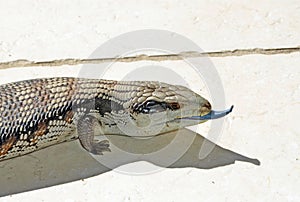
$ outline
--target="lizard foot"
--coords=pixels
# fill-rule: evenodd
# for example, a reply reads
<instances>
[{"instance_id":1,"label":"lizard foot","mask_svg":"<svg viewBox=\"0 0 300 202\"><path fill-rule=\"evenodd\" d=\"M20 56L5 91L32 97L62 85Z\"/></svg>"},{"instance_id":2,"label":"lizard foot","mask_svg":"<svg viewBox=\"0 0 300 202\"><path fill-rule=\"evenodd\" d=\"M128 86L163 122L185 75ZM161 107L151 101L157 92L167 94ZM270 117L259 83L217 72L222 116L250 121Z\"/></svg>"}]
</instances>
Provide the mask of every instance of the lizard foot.
<instances>
[{"instance_id":1,"label":"lizard foot","mask_svg":"<svg viewBox=\"0 0 300 202\"><path fill-rule=\"evenodd\" d=\"M83 148L89 152L98 155L103 155L103 152L110 152L109 145L109 141L107 140L98 141L94 139L95 127L99 126L100 124L96 117L89 115L87 115L83 117L78 121L77 129L79 140Z\"/></svg>"},{"instance_id":2,"label":"lizard foot","mask_svg":"<svg viewBox=\"0 0 300 202\"><path fill-rule=\"evenodd\" d=\"M91 148L90 153L92 153L98 155L103 155L103 152L111 152L111 150L109 148L109 141L107 140L101 140L103 141L95 142L93 143Z\"/></svg>"}]
</instances>

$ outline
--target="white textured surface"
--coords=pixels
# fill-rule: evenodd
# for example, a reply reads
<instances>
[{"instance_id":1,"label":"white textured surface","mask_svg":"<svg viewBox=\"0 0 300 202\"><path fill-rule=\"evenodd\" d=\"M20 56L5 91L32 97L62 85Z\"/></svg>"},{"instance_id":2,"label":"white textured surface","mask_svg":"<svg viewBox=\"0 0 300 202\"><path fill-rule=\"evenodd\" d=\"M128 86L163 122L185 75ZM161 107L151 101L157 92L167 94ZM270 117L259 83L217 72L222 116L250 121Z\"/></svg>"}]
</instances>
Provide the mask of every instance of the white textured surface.
<instances>
[{"instance_id":1,"label":"white textured surface","mask_svg":"<svg viewBox=\"0 0 300 202\"><path fill-rule=\"evenodd\" d=\"M172 168L154 174L139 176L128 176L111 171L88 179L5 197L0 199L2 201L116 201L259 201L300 201L300 163L300 137L299 120L296 116L300 114L300 88L299 84L300 72L300 53L268 56L254 55L239 57L213 58L212 60L220 75L224 85L228 105L235 104L234 112L227 118L223 135L217 143L222 146L231 150L261 160L261 166L238 162L227 166L207 170L192 168ZM18 59L41 60L68 58L86 58L102 43L122 33L139 29L164 29L176 32L190 38L205 50L214 50L265 47L263 48L298 46L300 41L300 1L240 1L130 1L72 1L0 1L0 57L2 62ZM43 76L76 76L79 68L67 67L44 67L4 70L0 70L0 83Z\"/></svg>"},{"instance_id":2,"label":"white textured surface","mask_svg":"<svg viewBox=\"0 0 300 202\"><path fill-rule=\"evenodd\" d=\"M244 48L294 46L299 44L300 8L298 0L263 2L256 0L250 2L237 0L231 1L142 1L129 0L125 2L121 1L97 1L93 0L88 3L82 0L64 1L34 1L22 2L13 0L0 2L0 30L1 48L0 57L2 61L17 59L41 60L54 59L65 57L86 57L102 43L122 33L140 29L166 29L183 35L193 40L204 50L214 50Z\"/></svg>"}]
</instances>

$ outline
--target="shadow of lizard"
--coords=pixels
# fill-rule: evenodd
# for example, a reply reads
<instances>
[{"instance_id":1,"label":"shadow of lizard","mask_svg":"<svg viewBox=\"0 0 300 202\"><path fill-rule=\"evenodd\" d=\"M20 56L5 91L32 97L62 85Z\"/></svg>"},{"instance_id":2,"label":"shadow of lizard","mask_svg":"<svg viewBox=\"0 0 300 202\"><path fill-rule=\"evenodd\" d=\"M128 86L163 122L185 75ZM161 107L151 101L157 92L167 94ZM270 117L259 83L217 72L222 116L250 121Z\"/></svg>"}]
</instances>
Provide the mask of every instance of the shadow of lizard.
<instances>
[{"instance_id":1,"label":"shadow of lizard","mask_svg":"<svg viewBox=\"0 0 300 202\"><path fill-rule=\"evenodd\" d=\"M233 164L237 161L242 161L256 165L260 165L260 161L242 155L216 145L215 145L210 153L203 159L199 159L199 151L204 141L208 141L208 143L214 144L200 135L188 129L181 129L181 130L167 133L163 135L156 136L149 139L140 139L124 136L106 136L113 145L129 153L138 154L138 159L121 159L115 154L113 149L111 153L105 153L104 156L109 155L110 162L113 167L108 167L102 164L93 157L80 146L78 141L74 141L60 144L46 148L31 154L0 162L0 196L10 195L18 193L57 185L82 179L98 175L109 171L125 164L132 163L138 161L147 161L156 165L164 167L165 158L147 159L145 154L154 152L171 143L176 136L183 138L189 136L193 140L185 152L180 156L171 164L166 166L169 168L184 168L189 167L201 169L210 169ZM172 150L168 150L168 152L176 152L176 147Z\"/></svg>"}]
</instances>

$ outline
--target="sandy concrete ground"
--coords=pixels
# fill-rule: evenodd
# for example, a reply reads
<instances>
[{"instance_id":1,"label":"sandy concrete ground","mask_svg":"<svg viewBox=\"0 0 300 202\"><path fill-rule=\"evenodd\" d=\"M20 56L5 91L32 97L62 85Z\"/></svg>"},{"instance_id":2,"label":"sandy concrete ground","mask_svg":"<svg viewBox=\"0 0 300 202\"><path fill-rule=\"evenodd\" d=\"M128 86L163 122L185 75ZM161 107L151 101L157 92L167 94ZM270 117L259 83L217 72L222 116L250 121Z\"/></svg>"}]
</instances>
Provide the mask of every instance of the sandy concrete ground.
<instances>
[{"instance_id":1,"label":"sandy concrete ground","mask_svg":"<svg viewBox=\"0 0 300 202\"><path fill-rule=\"evenodd\" d=\"M121 172L141 168L158 169L155 165L148 162L119 161L114 164L115 172L101 165L92 157L81 149L78 142L66 143L23 157L0 163L0 187L1 201L155 201L300 201L300 163L300 130L298 124L300 89L300 55L299 50L293 53L269 55L250 54L242 56L216 57L209 58L218 73L223 84L226 98L226 106L235 105L234 112L225 119L222 135L212 140L219 146L205 159L199 160L197 155L204 139L198 135L186 153L169 168L154 172L135 175L131 172L125 174ZM70 58L86 59L102 44L118 35L136 30L153 29L169 30L189 38L205 51L216 51L240 49L295 47L300 46L300 1L250 1L167 1L88 1L20 1L0 1L0 63L22 59L37 61L47 61ZM46 67L7 68L0 70L0 84L21 80L41 77L64 76L81 76L83 65L62 65L54 67ZM172 67L177 70L184 65L182 61L168 61L152 62L143 61L130 64L118 63L114 65L120 69L130 66L158 65ZM163 139L154 139L149 144L144 142L134 149L139 152L141 148L154 148L168 143L177 134L171 134ZM206 138L211 124L204 124L195 130ZM178 148L186 141L186 137L196 135L189 131L183 131L182 139L174 146ZM140 142L124 143L119 139L122 148L129 149ZM189 82L197 82L194 75L184 77ZM208 93L203 89L194 89L199 93ZM117 75L125 72L115 70L112 74Z\"/></svg>"}]
</instances>

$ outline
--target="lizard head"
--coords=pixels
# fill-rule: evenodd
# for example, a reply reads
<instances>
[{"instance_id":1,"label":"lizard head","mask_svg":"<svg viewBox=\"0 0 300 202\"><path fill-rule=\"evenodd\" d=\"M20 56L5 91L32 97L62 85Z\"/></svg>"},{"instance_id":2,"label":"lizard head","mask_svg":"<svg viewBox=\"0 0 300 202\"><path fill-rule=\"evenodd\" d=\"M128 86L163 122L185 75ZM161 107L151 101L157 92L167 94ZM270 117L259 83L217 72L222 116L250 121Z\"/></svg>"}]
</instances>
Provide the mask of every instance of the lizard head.
<instances>
[{"instance_id":1,"label":"lizard head","mask_svg":"<svg viewBox=\"0 0 300 202\"><path fill-rule=\"evenodd\" d=\"M121 111L116 111L113 113L116 124L121 131L117 133L122 133L131 136L151 136L175 130L185 127L202 123L210 119L214 119L222 117L231 112L232 108L221 112L213 111L209 101L186 87L177 85L172 85L160 82L126 82L117 84L114 88L117 93L113 96L120 100L124 100ZM124 90L124 94L120 92Z\"/></svg>"}]
</instances>

